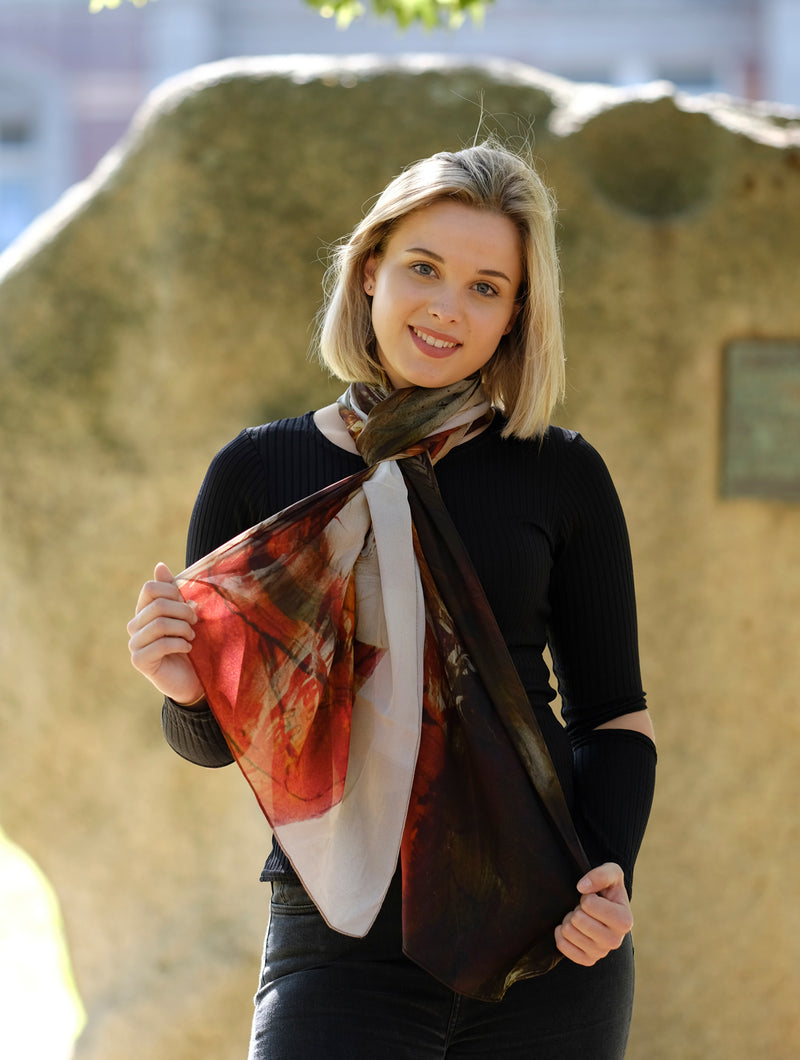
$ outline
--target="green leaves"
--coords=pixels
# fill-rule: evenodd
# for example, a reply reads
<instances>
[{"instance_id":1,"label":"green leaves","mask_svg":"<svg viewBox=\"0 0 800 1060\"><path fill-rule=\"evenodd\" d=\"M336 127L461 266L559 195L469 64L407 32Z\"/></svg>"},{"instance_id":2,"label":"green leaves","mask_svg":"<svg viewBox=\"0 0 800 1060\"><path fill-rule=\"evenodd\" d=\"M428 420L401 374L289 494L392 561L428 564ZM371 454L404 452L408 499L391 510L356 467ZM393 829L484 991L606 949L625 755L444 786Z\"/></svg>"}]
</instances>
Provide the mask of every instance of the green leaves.
<instances>
[{"instance_id":1,"label":"green leaves","mask_svg":"<svg viewBox=\"0 0 800 1060\"><path fill-rule=\"evenodd\" d=\"M365 5L357 0L306 0L306 3L318 9L323 17L336 19L337 27L341 29L346 29L354 19L361 17L365 14Z\"/></svg>"},{"instance_id":2,"label":"green leaves","mask_svg":"<svg viewBox=\"0 0 800 1060\"><path fill-rule=\"evenodd\" d=\"M317 9L323 17L335 19L338 28L345 29L356 19L364 16L369 8L379 15L394 18L399 27L404 29L416 23L422 24L426 29L457 28L469 17L477 23L482 21L486 7L495 0L304 0L308 4ZM94 13L119 7L123 0L89 0L89 12ZM127 0L138 7L144 6L149 0Z\"/></svg>"},{"instance_id":3,"label":"green leaves","mask_svg":"<svg viewBox=\"0 0 800 1060\"><path fill-rule=\"evenodd\" d=\"M97 13L105 8L113 9L120 6L121 0L90 0L89 5L89 9L90 13ZM127 0L138 7L144 6L149 0Z\"/></svg>"},{"instance_id":4,"label":"green leaves","mask_svg":"<svg viewBox=\"0 0 800 1060\"><path fill-rule=\"evenodd\" d=\"M407 28L416 22L431 30L445 27L457 29L469 15L476 23L482 21L486 7L495 0L305 0L308 4L318 9L324 17L335 18L339 28L347 28L353 20L363 16L369 8L377 14L392 17L401 28Z\"/></svg>"}]
</instances>

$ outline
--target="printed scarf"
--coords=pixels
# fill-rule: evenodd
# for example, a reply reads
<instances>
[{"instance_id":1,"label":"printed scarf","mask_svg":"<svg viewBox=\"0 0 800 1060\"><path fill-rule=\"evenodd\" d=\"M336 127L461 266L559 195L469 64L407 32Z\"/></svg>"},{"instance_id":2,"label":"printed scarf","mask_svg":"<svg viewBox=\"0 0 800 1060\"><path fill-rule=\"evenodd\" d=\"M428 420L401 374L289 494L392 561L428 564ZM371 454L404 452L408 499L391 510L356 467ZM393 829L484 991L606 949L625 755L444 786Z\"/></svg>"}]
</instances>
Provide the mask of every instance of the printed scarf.
<instances>
[{"instance_id":1,"label":"printed scarf","mask_svg":"<svg viewBox=\"0 0 800 1060\"><path fill-rule=\"evenodd\" d=\"M492 413L476 378L439 389L386 390L354 383L340 401L340 413L367 467L288 508L199 560L176 578L185 599L196 602L198 615L191 657L221 731L292 866L327 923L340 932L362 937L374 921L400 859L404 953L450 988L468 996L497 1001L515 980L548 971L559 960L552 931L576 902L575 884L588 867L543 738L482 588L438 492L433 464L488 423Z\"/></svg>"}]
</instances>

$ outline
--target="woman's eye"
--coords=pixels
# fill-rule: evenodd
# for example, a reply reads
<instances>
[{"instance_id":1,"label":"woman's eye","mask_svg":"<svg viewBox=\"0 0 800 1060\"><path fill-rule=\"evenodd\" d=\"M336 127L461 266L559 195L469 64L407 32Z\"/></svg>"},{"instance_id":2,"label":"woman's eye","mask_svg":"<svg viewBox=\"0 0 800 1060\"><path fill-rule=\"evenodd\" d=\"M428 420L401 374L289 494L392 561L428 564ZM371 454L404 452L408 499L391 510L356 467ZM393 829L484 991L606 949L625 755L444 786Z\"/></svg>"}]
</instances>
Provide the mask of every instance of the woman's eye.
<instances>
[{"instance_id":1,"label":"woman's eye","mask_svg":"<svg viewBox=\"0 0 800 1060\"><path fill-rule=\"evenodd\" d=\"M419 275L426 277L435 275L434 267L428 263L415 263L411 268Z\"/></svg>"},{"instance_id":2,"label":"woman's eye","mask_svg":"<svg viewBox=\"0 0 800 1060\"><path fill-rule=\"evenodd\" d=\"M480 294L488 296L494 296L499 292L490 284L486 282L480 282L475 285L475 290Z\"/></svg>"}]
</instances>

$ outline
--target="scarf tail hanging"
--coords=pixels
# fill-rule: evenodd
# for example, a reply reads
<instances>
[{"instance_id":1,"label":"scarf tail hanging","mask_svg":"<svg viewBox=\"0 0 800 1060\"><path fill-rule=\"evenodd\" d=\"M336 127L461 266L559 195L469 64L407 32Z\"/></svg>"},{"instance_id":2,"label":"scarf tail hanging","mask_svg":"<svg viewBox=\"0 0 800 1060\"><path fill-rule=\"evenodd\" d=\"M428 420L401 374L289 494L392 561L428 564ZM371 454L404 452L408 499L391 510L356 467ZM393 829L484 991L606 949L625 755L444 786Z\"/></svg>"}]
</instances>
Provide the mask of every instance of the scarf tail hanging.
<instances>
[{"instance_id":1,"label":"scarf tail hanging","mask_svg":"<svg viewBox=\"0 0 800 1060\"><path fill-rule=\"evenodd\" d=\"M419 543L418 555L429 616L428 630L437 647L426 653L426 687L422 742L402 851L404 948L407 955L457 992L486 1000L499 1000L513 981L548 971L559 959L552 930L576 901L575 883L589 866L574 829L552 761L487 599L440 497L429 459L421 457L401 461Z\"/></svg>"},{"instance_id":2,"label":"scarf tail hanging","mask_svg":"<svg viewBox=\"0 0 800 1060\"><path fill-rule=\"evenodd\" d=\"M409 488L409 501L417 534L421 542L420 550L432 572L436 586L455 621L456 627L498 713L536 791L551 818L556 831L580 872L589 871L588 860L575 830L552 760L523 686L472 563L440 495L430 459L403 461L402 470Z\"/></svg>"}]
</instances>

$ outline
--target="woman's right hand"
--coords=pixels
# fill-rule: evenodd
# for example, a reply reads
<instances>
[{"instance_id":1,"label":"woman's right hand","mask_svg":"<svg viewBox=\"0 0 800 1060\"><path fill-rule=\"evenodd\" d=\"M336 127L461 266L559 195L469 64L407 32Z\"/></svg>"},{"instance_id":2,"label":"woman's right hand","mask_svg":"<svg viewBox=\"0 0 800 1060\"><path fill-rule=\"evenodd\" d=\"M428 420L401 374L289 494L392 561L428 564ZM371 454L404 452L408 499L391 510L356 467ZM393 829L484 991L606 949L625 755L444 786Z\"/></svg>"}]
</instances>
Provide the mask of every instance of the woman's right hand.
<instances>
[{"instance_id":1,"label":"woman's right hand","mask_svg":"<svg viewBox=\"0 0 800 1060\"><path fill-rule=\"evenodd\" d=\"M176 702L191 705L203 698L203 689L188 656L195 635L193 627L197 620L194 609L184 601L175 583L170 569L162 562L155 566L154 579L145 583L138 598L135 615L127 625L132 665L140 672L163 694Z\"/></svg>"}]
</instances>

